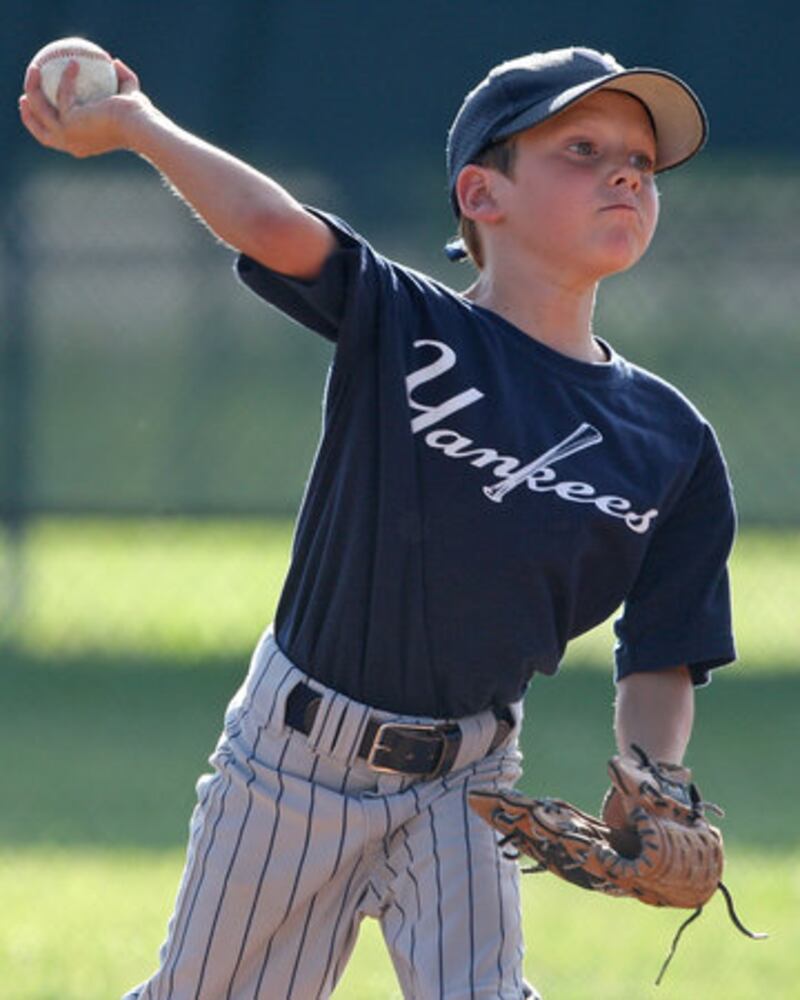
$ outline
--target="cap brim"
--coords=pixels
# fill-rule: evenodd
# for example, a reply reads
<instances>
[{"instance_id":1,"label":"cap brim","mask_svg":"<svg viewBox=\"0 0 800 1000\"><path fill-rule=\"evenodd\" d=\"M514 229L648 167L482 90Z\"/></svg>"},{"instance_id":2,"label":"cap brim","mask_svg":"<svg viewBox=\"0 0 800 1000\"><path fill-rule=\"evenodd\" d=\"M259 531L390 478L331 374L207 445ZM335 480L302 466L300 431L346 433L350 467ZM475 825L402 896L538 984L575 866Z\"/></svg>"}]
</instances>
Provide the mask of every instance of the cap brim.
<instances>
[{"instance_id":1,"label":"cap brim","mask_svg":"<svg viewBox=\"0 0 800 1000\"><path fill-rule=\"evenodd\" d=\"M633 95L643 103L651 115L655 129L657 149L656 172L661 172L680 165L699 152L705 143L708 132L707 118L699 100L692 90L676 76L662 70L637 68L615 73L580 84L527 109L505 125L494 139L501 139L538 124L562 112L590 94L602 90L615 90Z\"/></svg>"}]
</instances>

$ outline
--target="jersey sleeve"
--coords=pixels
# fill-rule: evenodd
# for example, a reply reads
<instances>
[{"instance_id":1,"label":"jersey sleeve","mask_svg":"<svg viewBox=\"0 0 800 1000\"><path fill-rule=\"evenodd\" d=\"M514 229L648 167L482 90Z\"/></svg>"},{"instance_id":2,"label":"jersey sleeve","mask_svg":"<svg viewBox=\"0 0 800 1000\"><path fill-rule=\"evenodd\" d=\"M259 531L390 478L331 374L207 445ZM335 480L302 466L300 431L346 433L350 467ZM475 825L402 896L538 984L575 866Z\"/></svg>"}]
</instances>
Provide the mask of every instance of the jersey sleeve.
<instances>
[{"instance_id":1,"label":"jersey sleeve","mask_svg":"<svg viewBox=\"0 0 800 1000\"><path fill-rule=\"evenodd\" d=\"M615 623L617 680L631 673L688 665L696 685L708 683L710 669L734 661L736 654L731 621L731 605L727 562L735 534L735 511L728 473L713 431L706 423L700 455L689 481L661 524L657 527L640 571L624 605L622 616Z\"/></svg>"},{"instance_id":2,"label":"jersey sleeve","mask_svg":"<svg viewBox=\"0 0 800 1000\"><path fill-rule=\"evenodd\" d=\"M389 264L349 227L336 217L316 210L309 209L330 227L336 237L337 245L326 261L319 275L314 280L303 280L274 271L245 255L240 255L236 262L236 271L243 283L262 299L303 326L334 342L344 351L353 342L366 340L375 333L374 313L382 284L391 271Z\"/></svg>"}]
</instances>

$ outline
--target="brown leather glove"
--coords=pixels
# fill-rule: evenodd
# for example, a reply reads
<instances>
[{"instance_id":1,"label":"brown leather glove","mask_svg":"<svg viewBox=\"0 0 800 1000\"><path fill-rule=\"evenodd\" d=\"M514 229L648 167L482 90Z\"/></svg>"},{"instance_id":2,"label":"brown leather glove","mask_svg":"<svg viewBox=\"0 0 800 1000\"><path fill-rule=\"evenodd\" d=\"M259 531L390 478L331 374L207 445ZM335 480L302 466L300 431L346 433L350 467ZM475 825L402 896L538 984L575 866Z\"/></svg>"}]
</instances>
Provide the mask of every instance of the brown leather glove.
<instances>
[{"instance_id":1,"label":"brown leather glove","mask_svg":"<svg viewBox=\"0 0 800 1000\"><path fill-rule=\"evenodd\" d=\"M474 792L469 795L470 806L502 835L501 843L534 860L535 866L528 871L549 871L579 886L619 897L631 897L651 905L695 909L695 913L680 927L662 975L685 925L697 917L710 897L721 887L735 926L752 937L736 917L728 891L721 882L724 860L722 833L705 819L706 808L722 811L703 803L687 768L652 763L644 752L634 745L632 755L615 755L607 765L613 788L605 800L603 820L593 816L560 799L527 797L516 791Z\"/></svg>"}]
</instances>

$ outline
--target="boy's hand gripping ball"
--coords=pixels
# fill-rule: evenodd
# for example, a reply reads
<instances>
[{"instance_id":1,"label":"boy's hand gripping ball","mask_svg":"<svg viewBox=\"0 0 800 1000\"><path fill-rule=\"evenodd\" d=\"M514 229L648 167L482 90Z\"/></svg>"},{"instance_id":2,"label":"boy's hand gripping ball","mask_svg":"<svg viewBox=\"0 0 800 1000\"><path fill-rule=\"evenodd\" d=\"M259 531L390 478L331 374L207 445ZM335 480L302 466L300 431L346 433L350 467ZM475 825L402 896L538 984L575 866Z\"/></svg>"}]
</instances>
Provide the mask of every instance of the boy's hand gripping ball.
<instances>
[{"instance_id":1,"label":"boy's hand gripping ball","mask_svg":"<svg viewBox=\"0 0 800 1000\"><path fill-rule=\"evenodd\" d=\"M110 55L96 43L77 37L69 37L54 41L40 49L30 62L40 70L42 91L51 105L56 106L58 88L64 71L71 61L78 61L79 69L75 82L75 95L78 104L85 104L104 99L118 93L118 80L115 66Z\"/></svg>"}]
</instances>

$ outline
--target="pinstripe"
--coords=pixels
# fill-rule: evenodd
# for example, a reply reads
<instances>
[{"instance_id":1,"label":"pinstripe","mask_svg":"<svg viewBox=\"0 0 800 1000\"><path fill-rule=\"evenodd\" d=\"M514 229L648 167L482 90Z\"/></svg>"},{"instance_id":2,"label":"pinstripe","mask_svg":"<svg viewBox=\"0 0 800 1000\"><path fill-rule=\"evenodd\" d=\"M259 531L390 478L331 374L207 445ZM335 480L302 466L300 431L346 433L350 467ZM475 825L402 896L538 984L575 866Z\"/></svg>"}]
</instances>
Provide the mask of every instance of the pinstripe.
<instances>
[{"instance_id":1,"label":"pinstripe","mask_svg":"<svg viewBox=\"0 0 800 1000\"><path fill-rule=\"evenodd\" d=\"M506 951L505 906L503 896L503 858L498 846L495 863L498 907L500 941L497 957L497 964L500 981L504 981L503 957ZM514 976L516 985L521 988L518 975L515 970ZM496 779L494 783L496 789L500 788L500 780ZM504 755L504 762L507 757Z\"/></svg>"},{"instance_id":2,"label":"pinstripe","mask_svg":"<svg viewBox=\"0 0 800 1000\"><path fill-rule=\"evenodd\" d=\"M275 815L265 859L258 880L254 897L246 923L235 965L231 977L228 993L230 999L232 988L239 970L251 929L257 903L267 868L271 860L278 828L280 824L280 802L284 792L285 786L281 768L290 743L288 738L284 743L275 771L277 775L279 787L275 800Z\"/></svg>"},{"instance_id":3,"label":"pinstripe","mask_svg":"<svg viewBox=\"0 0 800 1000\"><path fill-rule=\"evenodd\" d=\"M246 785L248 796L248 803L239 831L210 930L201 967L197 990L199 994L205 976L208 957L228 882L249 817L252 799L249 788L256 775L252 765L264 728L258 730L252 752L248 755L246 763L251 772ZM172 995L174 987L174 976L178 961L185 945L186 936L205 875L206 864L215 840L216 831L223 814L222 808L215 824L209 845L203 860L200 876L185 923L183 936L170 973L168 997ZM269 669L278 652L277 646L262 668L261 674L253 688L242 717L252 709L258 689L266 677ZM276 687L268 714L266 726L271 723L280 693L293 668L290 666L284 673ZM226 791L226 797L233 780L231 772Z\"/></svg>"},{"instance_id":4,"label":"pinstripe","mask_svg":"<svg viewBox=\"0 0 800 1000\"><path fill-rule=\"evenodd\" d=\"M252 807L252 796L250 788L256 776L255 770L252 766L252 760L260 740L261 732L260 732L254 748L254 754L247 758L247 765L251 773L246 781L247 803L223 881L222 886L212 920L201 966L197 988L198 994L202 987L205 976L207 963L217 926L219 917L227 891L231 873L237 859L246 827L247 827Z\"/></svg>"},{"instance_id":5,"label":"pinstripe","mask_svg":"<svg viewBox=\"0 0 800 1000\"><path fill-rule=\"evenodd\" d=\"M393 902L393 906L400 913L401 920L392 940L392 947L394 947L399 939L406 924L406 913L399 901L395 898ZM399 873L386 861L386 867L394 880L398 878Z\"/></svg>"},{"instance_id":6,"label":"pinstripe","mask_svg":"<svg viewBox=\"0 0 800 1000\"><path fill-rule=\"evenodd\" d=\"M300 880L305 866L310 840L313 822L316 789L314 778L320 758L315 756L313 762L311 770L307 779L310 785L310 794L309 809L306 824L306 832L303 846L299 860L296 866L293 884L286 906L283 917L273 931L262 964L257 982L256 996L258 996L269 960L275 938L280 928L285 922L289 915L293 906ZM253 906L254 912L262 889L264 875L268 859L259 882L256 897ZM276 814L276 828L278 818Z\"/></svg>"},{"instance_id":7,"label":"pinstripe","mask_svg":"<svg viewBox=\"0 0 800 1000\"><path fill-rule=\"evenodd\" d=\"M344 721L347 714L346 708L341 711L335 732L330 743L330 752L334 753L342 731ZM340 696L338 694L334 696L334 700L339 700Z\"/></svg>"},{"instance_id":8,"label":"pinstripe","mask_svg":"<svg viewBox=\"0 0 800 1000\"><path fill-rule=\"evenodd\" d=\"M409 857L410 863L408 873L414 887L417 906L417 912L418 920L421 916L422 911L421 904L421 899L418 881L411 866L414 860L413 853L410 846L407 831L403 828L404 845Z\"/></svg>"},{"instance_id":9,"label":"pinstripe","mask_svg":"<svg viewBox=\"0 0 800 1000\"><path fill-rule=\"evenodd\" d=\"M228 773L226 777L226 783L219 797L220 806L218 816L210 828L208 842L197 876L197 883L188 909L183 910L185 917L177 948L169 965L170 969L167 984L166 1000L173 995L175 971L184 947L189 928L201 887L205 877L206 865L216 838L216 833L224 812L227 796L232 784L232 774ZM176 924L172 932L173 940L178 940L178 921L176 917ZM189 883L186 887L186 897L189 893Z\"/></svg>"},{"instance_id":10,"label":"pinstripe","mask_svg":"<svg viewBox=\"0 0 800 1000\"><path fill-rule=\"evenodd\" d=\"M391 905L391 910L399 912L400 919L396 930L393 936L390 946L391 949L395 949L400 938L406 926L407 919L405 911L400 902L396 898Z\"/></svg>"},{"instance_id":11,"label":"pinstripe","mask_svg":"<svg viewBox=\"0 0 800 1000\"><path fill-rule=\"evenodd\" d=\"M365 730L369 721L370 715L369 711L364 711L361 718L352 742L347 752L348 759L352 759L356 757L361 744Z\"/></svg>"},{"instance_id":12,"label":"pinstripe","mask_svg":"<svg viewBox=\"0 0 800 1000\"><path fill-rule=\"evenodd\" d=\"M424 824L414 834L413 817L404 816L399 822L396 852L384 861L386 873L401 890L393 895L383 922L387 945L394 958L407 996L432 996L476 996L491 983L497 984L497 996L522 996L520 970L509 962L522 958L516 951L511 956L508 923L511 911L502 910L501 903L516 909L516 901L512 896L511 871L504 869L491 832L475 822L468 804L468 793L489 769L484 759L432 784L420 783L418 792L407 788L417 808L432 796L433 802L421 811ZM461 902L470 909L462 914L462 937L452 937L449 919L455 878L463 878L464 866L468 875L462 884ZM484 956L478 946L485 930L492 951ZM423 882L414 868L418 862L425 864L429 875ZM456 834L448 837L448 855L442 853L444 829ZM429 897L423 914L422 895L438 892L436 904ZM500 934L497 919L498 909L504 925ZM396 815L395 799L390 800L392 816Z\"/></svg>"},{"instance_id":13,"label":"pinstripe","mask_svg":"<svg viewBox=\"0 0 800 1000\"><path fill-rule=\"evenodd\" d=\"M385 831L383 836L384 852L388 854L390 847L392 824L391 808L388 799L388 797L384 796L382 801L384 806L385 816Z\"/></svg>"},{"instance_id":14,"label":"pinstripe","mask_svg":"<svg viewBox=\"0 0 800 1000\"><path fill-rule=\"evenodd\" d=\"M337 696L335 696L328 700L325 710L324 715L321 720L317 731L320 735L324 732L334 704Z\"/></svg>"},{"instance_id":15,"label":"pinstripe","mask_svg":"<svg viewBox=\"0 0 800 1000\"><path fill-rule=\"evenodd\" d=\"M409 842L408 834L404 827L403 831L404 841L404 845L409 857L409 865L408 874L413 885L417 907L417 914L416 921L411 923L411 928L409 948L409 960L412 967L414 966L416 949L416 926L422 915L421 897L418 879L413 870L414 857Z\"/></svg>"},{"instance_id":16,"label":"pinstripe","mask_svg":"<svg viewBox=\"0 0 800 1000\"><path fill-rule=\"evenodd\" d=\"M347 833L348 819L348 811L349 799L344 795L351 772L351 768L347 766L339 794L343 796L343 806L342 825L336 857L331 875L332 879L338 871L340 865Z\"/></svg>"},{"instance_id":17,"label":"pinstripe","mask_svg":"<svg viewBox=\"0 0 800 1000\"><path fill-rule=\"evenodd\" d=\"M269 728L272 724L274 715L284 686L295 668L290 664L282 676L275 688L272 703L265 722L262 728ZM265 666L265 668L254 689L251 704L254 702L257 689L266 677L268 668L277 654L278 650L276 649Z\"/></svg>"},{"instance_id":18,"label":"pinstripe","mask_svg":"<svg viewBox=\"0 0 800 1000\"><path fill-rule=\"evenodd\" d=\"M287 993L287 1000L290 1000L294 989L294 984L300 965L300 959L303 953L310 925L319 895L317 892L312 899L308 908L302 932L290 978Z\"/></svg>"},{"instance_id":19,"label":"pinstripe","mask_svg":"<svg viewBox=\"0 0 800 1000\"><path fill-rule=\"evenodd\" d=\"M418 909L417 916L417 920L421 920L422 914L421 897L419 883L412 870L411 876L415 891ZM416 925L413 925L410 944L410 960L413 964L416 952ZM411 790L415 803L415 816L419 817L422 810L418 791L416 787L412 786ZM404 834L408 853L411 864L413 865L414 858L407 831L404 827Z\"/></svg>"},{"instance_id":20,"label":"pinstripe","mask_svg":"<svg viewBox=\"0 0 800 1000\"><path fill-rule=\"evenodd\" d=\"M440 998L444 998L444 973L443 932L442 899L441 864L438 848L438 843L432 809L429 814L432 843L432 852L434 860L434 864L436 891L437 929Z\"/></svg>"},{"instance_id":21,"label":"pinstripe","mask_svg":"<svg viewBox=\"0 0 800 1000\"><path fill-rule=\"evenodd\" d=\"M310 902L290 979L287 1000L291 997L300 962L312 917L319 897L318 891ZM340 837L336 856L330 876L330 880L334 879L340 866L347 830L347 822L348 800L345 796L343 800L343 806ZM351 768L347 767L340 789L340 794L344 794ZM341 728L341 720L345 716L342 712L339 725Z\"/></svg>"},{"instance_id":22,"label":"pinstripe","mask_svg":"<svg viewBox=\"0 0 800 1000\"><path fill-rule=\"evenodd\" d=\"M285 911L283 921L285 921L292 909L307 857L312 832L316 793L316 787L314 780L320 757L315 757L308 779L310 786L310 798L304 843L291 892Z\"/></svg>"},{"instance_id":23,"label":"pinstripe","mask_svg":"<svg viewBox=\"0 0 800 1000\"><path fill-rule=\"evenodd\" d=\"M353 882L358 870L357 866L354 866L348 879L334 926L323 980L323 984L327 981L334 955L336 942L344 913L350 902L350 896ZM350 928L346 937L340 946L340 952L344 950L347 942L351 936L353 920L351 918ZM334 968L334 980L338 980L340 972L338 960ZM354 910L353 906L349 907L351 914Z\"/></svg>"},{"instance_id":24,"label":"pinstripe","mask_svg":"<svg viewBox=\"0 0 800 1000\"><path fill-rule=\"evenodd\" d=\"M338 793L343 796L342 817L340 826L339 841L334 862L329 877L329 881L335 878L341 864L344 847L347 837L348 818L347 816L349 801L344 795L351 769L347 766ZM299 968L312 918L319 898L319 892L316 892L309 905L291 973L287 993L287 1000L290 1000ZM330 959L317 989L317 993L321 992L330 964Z\"/></svg>"},{"instance_id":25,"label":"pinstripe","mask_svg":"<svg viewBox=\"0 0 800 1000\"><path fill-rule=\"evenodd\" d=\"M498 850L496 862L496 877L498 897L499 928L500 934L501 946L498 950L498 973L502 982L503 974L503 956L505 952L506 936L505 922L504 917L505 909L503 903L502 874L502 859Z\"/></svg>"},{"instance_id":26,"label":"pinstripe","mask_svg":"<svg viewBox=\"0 0 800 1000\"><path fill-rule=\"evenodd\" d=\"M338 931L338 926L355 872L354 868L345 888L341 906L334 926L326 964L320 987L324 984L329 973L333 955L336 935ZM337 873L340 865L346 839L348 823L348 811L349 799L344 797L342 825L336 859L331 878ZM341 788L341 793L345 792L351 769L347 767Z\"/></svg>"},{"instance_id":27,"label":"pinstripe","mask_svg":"<svg viewBox=\"0 0 800 1000\"><path fill-rule=\"evenodd\" d=\"M264 664L258 667L260 674L258 679L242 704L241 713L237 721L237 730L229 730L229 735L233 738L240 736L242 725L252 709L262 684L267 677L273 660L277 657L279 650L276 646L272 651ZM277 686L270 712L270 718L274 710L277 694L291 671L291 667L286 672Z\"/></svg>"},{"instance_id":28,"label":"pinstripe","mask_svg":"<svg viewBox=\"0 0 800 1000\"><path fill-rule=\"evenodd\" d=\"M297 950L294 963L290 977L287 993L287 1000L290 1000L294 989L294 984L300 965L300 960L303 953L310 925L319 896L319 891L312 898L308 907L306 917Z\"/></svg>"},{"instance_id":29,"label":"pinstripe","mask_svg":"<svg viewBox=\"0 0 800 1000\"><path fill-rule=\"evenodd\" d=\"M416 919L409 921L409 963L411 968L415 967L416 944L417 938L417 923L422 919L422 906L420 889L418 880L413 870L415 859L410 844L407 830L403 827L401 831L403 839L403 846L408 857L408 864L404 873L410 880L414 890L414 896L416 904Z\"/></svg>"},{"instance_id":30,"label":"pinstripe","mask_svg":"<svg viewBox=\"0 0 800 1000\"><path fill-rule=\"evenodd\" d=\"M463 815L466 858L467 886L467 895L469 919L469 955L470 983L471 993L475 993L475 917L472 845L469 830L469 808L467 798L468 784L465 780L462 790L462 809Z\"/></svg>"}]
</instances>

